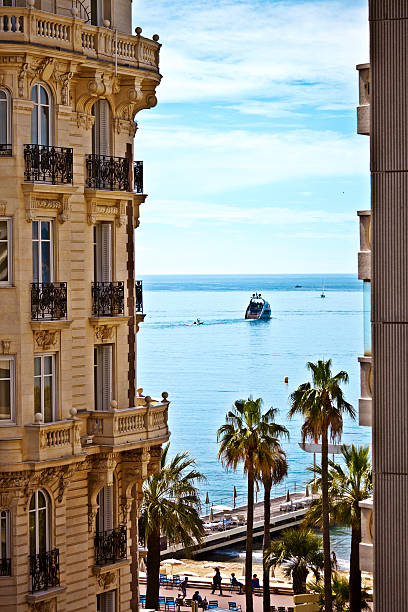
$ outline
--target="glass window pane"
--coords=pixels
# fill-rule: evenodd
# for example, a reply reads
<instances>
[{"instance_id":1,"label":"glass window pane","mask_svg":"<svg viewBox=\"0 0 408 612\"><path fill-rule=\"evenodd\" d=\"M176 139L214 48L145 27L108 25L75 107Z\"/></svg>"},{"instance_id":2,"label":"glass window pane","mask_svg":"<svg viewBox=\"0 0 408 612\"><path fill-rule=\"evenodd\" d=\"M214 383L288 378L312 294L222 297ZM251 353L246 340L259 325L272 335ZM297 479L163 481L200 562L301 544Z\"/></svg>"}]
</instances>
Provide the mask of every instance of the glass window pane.
<instances>
[{"instance_id":1,"label":"glass window pane","mask_svg":"<svg viewBox=\"0 0 408 612\"><path fill-rule=\"evenodd\" d=\"M41 138L40 144L47 146L49 145L49 108L41 105L40 110Z\"/></svg>"},{"instance_id":2,"label":"glass window pane","mask_svg":"<svg viewBox=\"0 0 408 612\"><path fill-rule=\"evenodd\" d=\"M37 86L34 86L31 91L31 101L38 102L37 99Z\"/></svg>"},{"instance_id":3,"label":"glass window pane","mask_svg":"<svg viewBox=\"0 0 408 612\"><path fill-rule=\"evenodd\" d=\"M0 519L0 559L4 559L7 558L7 521L6 517Z\"/></svg>"},{"instance_id":4,"label":"glass window pane","mask_svg":"<svg viewBox=\"0 0 408 612\"><path fill-rule=\"evenodd\" d=\"M36 554L35 528L35 512L33 511L29 513L29 536L30 550L30 554ZM33 494L32 499L30 505L30 511L34 506L34 496Z\"/></svg>"},{"instance_id":5,"label":"glass window pane","mask_svg":"<svg viewBox=\"0 0 408 612\"><path fill-rule=\"evenodd\" d=\"M50 242L41 242L41 252L42 260L41 273L42 279L41 277L41 282L51 282L51 270L50 266L51 262L50 246Z\"/></svg>"},{"instance_id":6,"label":"glass window pane","mask_svg":"<svg viewBox=\"0 0 408 612\"><path fill-rule=\"evenodd\" d=\"M8 222L5 220L0 220L0 240L2 241L7 240L8 234L7 230L8 228Z\"/></svg>"},{"instance_id":7,"label":"glass window pane","mask_svg":"<svg viewBox=\"0 0 408 612\"><path fill-rule=\"evenodd\" d=\"M32 238L34 239L38 239L38 225L39 225L38 221L33 221L32 224Z\"/></svg>"},{"instance_id":8,"label":"glass window pane","mask_svg":"<svg viewBox=\"0 0 408 612\"><path fill-rule=\"evenodd\" d=\"M38 511L39 533L39 553L46 552L47 548L47 541L46 532L47 526L46 515L46 511L47 510L43 509Z\"/></svg>"},{"instance_id":9,"label":"glass window pane","mask_svg":"<svg viewBox=\"0 0 408 612\"><path fill-rule=\"evenodd\" d=\"M36 377L35 379L34 377L34 415L42 412L41 407L41 379L40 377Z\"/></svg>"},{"instance_id":10,"label":"glass window pane","mask_svg":"<svg viewBox=\"0 0 408 612\"><path fill-rule=\"evenodd\" d=\"M50 240L50 222L46 221L42 221L41 224L41 239L44 240Z\"/></svg>"},{"instance_id":11,"label":"glass window pane","mask_svg":"<svg viewBox=\"0 0 408 612\"><path fill-rule=\"evenodd\" d=\"M31 144L38 144L38 106L35 105L32 111L31 118Z\"/></svg>"},{"instance_id":12,"label":"glass window pane","mask_svg":"<svg viewBox=\"0 0 408 612\"><path fill-rule=\"evenodd\" d=\"M0 281L5 282L9 281L8 276L8 246L7 242L0 242Z\"/></svg>"},{"instance_id":13,"label":"glass window pane","mask_svg":"<svg viewBox=\"0 0 408 612\"><path fill-rule=\"evenodd\" d=\"M9 379L11 374L10 361L8 360L3 359L1 360L0 361L0 379Z\"/></svg>"},{"instance_id":14,"label":"glass window pane","mask_svg":"<svg viewBox=\"0 0 408 612\"><path fill-rule=\"evenodd\" d=\"M49 103L48 93L46 91L44 87L40 86L40 103L48 105Z\"/></svg>"},{"instance_id":15,"label":"glass window pane","mask_svg":"<svg viewBox=\"0 0 408 612\"><path fill-rule=\"evenodd\" d=\"M39 282L39 263L38 259L39 259L38 243L39 242L35 241L32 244L32 249L33 271L33 282Z\"/></svg>"},{"instance_id":16,"label":"glass window pane","mask_svg":"<svg viewBox=\"0 0 408 612\"><path fill-rule=\"evenodd\" d=\"M52 374L52 365L53 357L51 356L47 356L45 357L44 358L44 373L45 375L49 375Z\"/></svg>"},{"instance_id":17,"label":"glass window pane","mask_svg":"<svg viewBox=\"0 0 408 612\"><path fill-rule=\"evenodd\" d=\"M11 419L11 384L9 380L0 380L0 420Z\"/></svg>"},{"instance_id":18,"label":"glass window pane","mask_svg":"<svg viewBox=\"0 0 408 612\"><path fill-rule=\"evenodd\" d=\"M53 380L52 376L45 376L44 379L44 422L52 422L53 420L52 408L53 390Z\"/></svg>"},{"instance_id":19,"label":"glass window pane","mask_svg":"<svg viewBox=\"0 0 408 612\"><path fill-rule=\"evenodd\" d=\"M7 129L7 100L1 100L0 103L0 144L8 144ZM0 93L4 93L1 90Z\"/></svg>"},{"instance_id":20,"label":"glass window pane","mask_svg":"<svg viewBox=\"0 0 408 612\"><path fill-rule=\"evenodd\" d=\"M36 376L40 376L41 372L41 357L35 357L34 360L34 375Z\"/></svg>"},{"instance_id":21,"label":"glass window pane","mask_svg":"<svg viewBox=\"0 0 408 612\"><path fill-rule=\"evenodd\" d=\"M42 491L38 491L38 508L45 508L46 506L46 501L44 493Z\"/></svg>"},{"instance_id":22,"label":"glass window pane","mask_svg":"<svg viewBox=\"0 0 408 612\"><path fill-rule=\"evenodd\" d=\"M5 92L0 90L0 100L7 100L7 97Z\"/></svg>"}]
</instances>

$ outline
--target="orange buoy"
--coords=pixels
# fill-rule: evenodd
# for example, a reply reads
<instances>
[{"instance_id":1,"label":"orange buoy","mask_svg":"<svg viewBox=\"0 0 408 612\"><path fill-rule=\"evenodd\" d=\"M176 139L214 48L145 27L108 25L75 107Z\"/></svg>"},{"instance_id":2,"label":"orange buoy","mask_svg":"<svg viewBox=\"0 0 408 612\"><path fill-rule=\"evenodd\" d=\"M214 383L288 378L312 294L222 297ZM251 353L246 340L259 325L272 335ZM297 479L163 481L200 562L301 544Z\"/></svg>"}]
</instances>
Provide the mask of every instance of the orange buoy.
<instances>
[{"instance_id":1,"label":"orange buoy","mask_svg":"<svg viewBox=\"0 0 408 612\"><path fill-rule=\"evenodd\" d=\"M288 376L285 376L284 379L284 381L287 385L288 381Z\"/></svg>"}]
</instances>

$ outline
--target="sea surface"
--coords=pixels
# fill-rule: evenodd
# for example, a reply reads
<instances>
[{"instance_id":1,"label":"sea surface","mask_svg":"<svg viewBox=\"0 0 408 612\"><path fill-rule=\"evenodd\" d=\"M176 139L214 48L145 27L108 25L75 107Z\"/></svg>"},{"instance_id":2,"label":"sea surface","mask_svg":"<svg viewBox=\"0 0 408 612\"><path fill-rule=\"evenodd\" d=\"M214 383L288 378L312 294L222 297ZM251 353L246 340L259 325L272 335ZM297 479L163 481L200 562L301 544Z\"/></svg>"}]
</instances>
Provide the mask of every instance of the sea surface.
<instances>
[{"instance_id":1,"label":"sea surface","mask_svg":"<svg viewBox=\"0 0 408 612\"><path fill-rule=\"evenodd\" d=\"M272 406L278 409L277 420L290 430L290 440L282 442L289 460L289 474L286 482L276 490L277 495L288 488L302 490L311 475L305 469L313 463L313 457L299 448L301 418L288 419L289 395L299 384L309 380L306 362L332 358L334 372L345 369L349 375L349 384L345 386L345 396L357 409L359 393L359 365L357 359L363 352L363 301L362 284L355 275L217 275L182 276L144 276L144 311L147 315L138 335L138 386L144 388L144 394L159 398L162 391L168 391L170 403L171 453L189 450L208 480L200 485L203 504L207 493L211 502L233 505L233 491L236 486L239 502L246 495L246 481L242 472L226 472L218 460L217 429L224 423L225 415L235 400L251 396L263 399L265 409ZM245 321L244 316L251 294L258 291L271 303L273 319L267 321ZM343 442L369 445L371 440L371 430L346 417L344 424ZM337 529L334 540L337 557L347 564L349 541L347 530ZM192 325L197 316L205 323L200 326ZM326 298L321 299L323 287Z\"/></svg>"}]
</instances>

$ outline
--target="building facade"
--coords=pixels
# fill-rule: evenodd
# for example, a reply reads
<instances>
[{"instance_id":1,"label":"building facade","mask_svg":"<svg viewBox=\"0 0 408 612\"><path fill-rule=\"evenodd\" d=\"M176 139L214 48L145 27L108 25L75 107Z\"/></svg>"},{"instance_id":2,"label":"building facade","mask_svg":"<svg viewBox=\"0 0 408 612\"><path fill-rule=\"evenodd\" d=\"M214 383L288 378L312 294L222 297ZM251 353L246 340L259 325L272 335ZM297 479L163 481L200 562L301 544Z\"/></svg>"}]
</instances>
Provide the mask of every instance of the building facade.
<instances>
[{"instance_id":1,"label":"building facade","mask_svg":"<svg viewBox=\"0 0 408 612\"><path fill-rule=\"evenodd\" d=\"M0 8L0 610L125 612L138 609L138 580L139 554L137 524L143 480L159 468L162 443L168 439L168 400L165 392L159 401L143 395L136 382L136 336L143 314L141 282L135 282L135 230L139 224L139 209L143 202L143 163L134 159L135 113L156 104L155 90L160 81L158 36L143 38L140 27L131 35L131 0L2 0Z\"/></svg>"},{"instance_id":2,"label":"building facade","mask_svg":"<svg viewBox=\"0 0 408 612\"><path fill-rule=\"evenodd\" d=\"M371 302L371 326L373 343L372 364L374 375L371 380L372 398L369 420L372 424L374 485L373 507L363 508L365 518L364 533L367 544L374 543L372 550L374 577L374 600L376 612L402 612L407 609L408 591L408 515L405 507L408 497L408 302L408 251L407 244L408 222L407 208L408 192L408 114L407 93L408 89L407 56L408 24L408 0L369 0L370 63L367 69L367 119L370 138L371 198L372 289Z\"/></svg>"}]
</instances>

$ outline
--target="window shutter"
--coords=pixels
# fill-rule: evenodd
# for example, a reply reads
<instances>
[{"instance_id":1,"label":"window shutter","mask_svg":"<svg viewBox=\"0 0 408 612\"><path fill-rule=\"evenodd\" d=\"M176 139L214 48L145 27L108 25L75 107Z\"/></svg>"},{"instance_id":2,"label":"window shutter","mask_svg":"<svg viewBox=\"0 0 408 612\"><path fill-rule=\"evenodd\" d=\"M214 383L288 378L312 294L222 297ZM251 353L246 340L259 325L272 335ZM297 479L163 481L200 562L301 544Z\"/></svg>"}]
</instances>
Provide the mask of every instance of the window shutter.
<instances>
[{"instance_id":1,"label":"window shutter","mask_svg":"<svg viewBox=\"0 0 408 612\"><path fill-rule=\"evenodd\" d=\"M102 358L102 410L106 411L110 410L110 404L112 397L112 345L101 346Z\"/></svg>"},{"instance_id":2,"label":"window shutter","mask_svg":"<svg viewBox=\"0 0 408 612\"><path fill-rule=\"evenodd\" d=\"M96 148L97 146L96 154L109 156L111 152L110 149L110 132L111 128L110 115L110 107L107 100L101 100L97 103L96 124Z\"/></svg>"},{"instance_id":3,"label":"window shutter","mask_svg":"<svg viewBox=\"0 0 408 612\"><path fill-rule=\"evenodd\" d=\"M104 489L104 510L103 508L104 531L113 530L113 486L105 486Z\"/></svg>"},{"instance_id":4,"label":"window shutter","mask_svg":"<svg viewBox=\"0 0 408 612\"><path fill-rule=\"evenodd\" d=\"M100 246L101 268L101 282L111 282L112 278L112 227L111 223L101 223L101 242Z\"/></svg>"}]
</instances>

